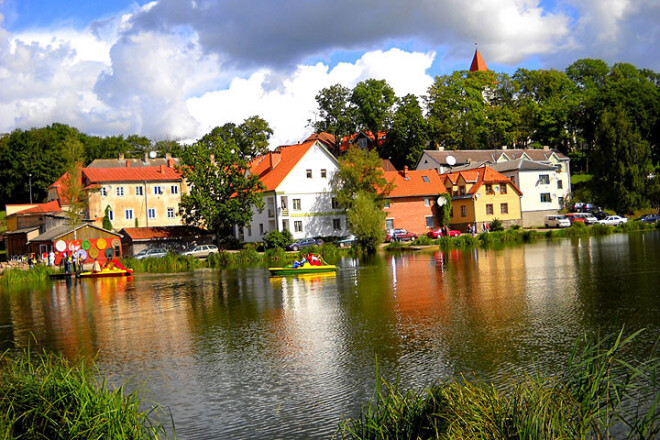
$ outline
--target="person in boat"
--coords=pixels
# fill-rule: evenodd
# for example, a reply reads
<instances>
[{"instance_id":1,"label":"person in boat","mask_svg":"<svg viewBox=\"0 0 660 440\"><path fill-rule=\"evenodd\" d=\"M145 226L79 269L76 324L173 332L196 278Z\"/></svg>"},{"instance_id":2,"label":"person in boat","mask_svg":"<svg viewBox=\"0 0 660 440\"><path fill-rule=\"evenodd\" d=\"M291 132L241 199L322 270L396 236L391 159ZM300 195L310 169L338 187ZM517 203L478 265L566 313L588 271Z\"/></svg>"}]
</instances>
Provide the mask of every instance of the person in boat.
<instances>
[{"instance_id":1,"label":"person in boat","mask_svg":"<svg viewBox=\"0 0 660 440\"><path fill-rule=\"evenodd\" d=\"M292 265L293 268L303 267L304 263L308 261L308 258L306 254L302 254L302 257L300 261L294 261L294 263Z\"/></svg>"},{"instance_id":2,"label":"person in boat","mask_svg":"<svg viewBox=\"0 0 660 440\"><path fill-rule=\"evenodd\" d=\"M93 264L92 271L93 272L99 272L101 271L101 267L98 261L98 259L95 259Z\"/></svg>"},{"instance_id":3,"label":"person in boat","mask_svg":"<svg viewBox=\"0 0 660 440\"><path fill-rule=\"evenodd\" d=\"M322 265L321 260L319 255L315 254L310 254L308 258L310 265L315 266L320 266Z\"/></svg>"}]
</instances>

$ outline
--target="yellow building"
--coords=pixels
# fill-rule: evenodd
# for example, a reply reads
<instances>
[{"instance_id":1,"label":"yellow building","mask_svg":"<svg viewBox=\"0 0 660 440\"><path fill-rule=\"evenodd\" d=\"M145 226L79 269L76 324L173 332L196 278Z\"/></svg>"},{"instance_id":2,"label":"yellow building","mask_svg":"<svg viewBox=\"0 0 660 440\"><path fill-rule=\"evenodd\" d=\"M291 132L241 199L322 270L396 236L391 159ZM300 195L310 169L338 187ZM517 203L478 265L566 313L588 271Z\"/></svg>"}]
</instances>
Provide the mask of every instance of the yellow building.
<instances>
[{"instance_id":1,"label":"yellow building","mask_svg":"<svg viewBox=\"0 0 660 440\"><path fill-rule=\"evenodd\" d=\"M484 223L489 223L496 219L500 220L506 226L522 223L520 198L523 194L511 180L488 166L486 165L478 168L443 174L443 182L448 193L452 194L451 227L459 230L466 231L468 226L476 223L479 231L481 231Z\"/></svg>"}]
</instances>

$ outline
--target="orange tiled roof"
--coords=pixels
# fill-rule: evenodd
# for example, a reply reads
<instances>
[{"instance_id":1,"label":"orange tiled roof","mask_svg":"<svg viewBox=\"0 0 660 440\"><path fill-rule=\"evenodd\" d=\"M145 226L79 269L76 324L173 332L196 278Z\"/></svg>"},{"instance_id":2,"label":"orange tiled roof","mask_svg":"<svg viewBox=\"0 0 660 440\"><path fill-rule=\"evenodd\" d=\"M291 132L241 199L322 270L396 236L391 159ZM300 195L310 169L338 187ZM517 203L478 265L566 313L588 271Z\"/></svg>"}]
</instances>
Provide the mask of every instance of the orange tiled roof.
<instances>
[{"instance_id":1,"label":"orange tiled roof","mask_svg":"<svg viewBox=\"0 0 660 440\"><path fill-rule=\"evenodd\" d=\"M357 137L361 134L363 134L368 138L371 143L375 142L374 134L370 131L360 131L362 132L355 133L349 136L345 136L342 140L341 144L340 149L343 152L347 151L354 142ZM378 131L378 140L375 145L378 147L382 146L386 139L387 133L384 131Z\"/></svg>"},{"instance_id":2,"label":"orange tiled roof","mask_svg":"<svg viewBox=\"0 0 660 440\"><path fill-rule=\"evenodd\" d=\"M402 171L385 171L384 176L388 182L393 182L395 186L389 196L390 198L395 197L409 197L435 195L447 192L441 176L434 170L407 170Z\"/></svg>"},{"instance_id":3,"label":"orange tiled roof","mask_svg":"<svg viewBox=\"0 0 660 440\"><path fill-rule=\"evenodd\" d=\"M475 53L469 70L470 72L479 71L488 71L488 69L485 61L478 50L476 48Z\"/></svg>"},{"instance_id":4,"label":"orange tiled roof","mask_svg":"<svg viewBox=\"0 0 660 440\"><path fill-rule=\"evenodd\" d=\"M317 140L322 143L330 150L335 149L336 145L336 139L334 135L330 133L324 132L319 133L314 133L307 138L304 142L312 141Z\"/></svg>"},{"instance_id":5,"label":"orange tiled roof","mask_svg":"<svg viewBox=\"0 0 660 440\"><path fill-rule=\"evenodd\" d=\"M504 184L509 183L516 191L519 195L523 194L520 190L509 178L487 166L482 166L484 167L444 174L440 176L443 180L448 179L454 184L456 184L461 176L468 183L474 182L468 194L475 194L483 184Z\"/></svg>"},{"instance_id":6,"label":"orange tiled roof","mask_svg":"<svg viewBox=\"0 0 660 440\"><path fill-rule=\"evenodd\" d=\"M55 200L50 202L37 204L36 206L14 213L14 214L18 215L29 214L38 214L56 212L61 212L62 210L60 204L58 200Z\"/></svg>"},{"instance_id":7,"label":"orange tiled roof","mask_svg":"<svg viewBox=\"0 0 660 440\"><path fill-rule=\"evenodd\" d=\"M209 235L213 233L196 227L188 226L166 226L164 227L150 227L128 228L124 228L121 232L131 237L132 240L165 239L195 236Z\"/></svg>"},{"instance_id":8,"label":"orange tiled roof","mask_svg":"<svg viewBox=\"0 0 660 440\"><path fill-rule=\"evenodd\" d=\"M254 159L249 166L250 172L259 176L261 181L265 187L265 191L272 191L276 189L286 177L298 162L309 150L316 142L315 139L295 145L278 147L277 149L267 154ZM274 163L274 167L270 166Z\"/></svg>"},{"instance_id":9,"label":"orange tiled roof","mask_svg":"<svg viewBox=\"0 0 660 440\"><path fill-rule=\"evenodd\" d=\"M122 168L87 168L83 169L83 173L89 183L116 182L130 182L153 181L179 181L182 179L180 174L173 168L165 166L160 167Z\"/></svg>"}]
</instances>

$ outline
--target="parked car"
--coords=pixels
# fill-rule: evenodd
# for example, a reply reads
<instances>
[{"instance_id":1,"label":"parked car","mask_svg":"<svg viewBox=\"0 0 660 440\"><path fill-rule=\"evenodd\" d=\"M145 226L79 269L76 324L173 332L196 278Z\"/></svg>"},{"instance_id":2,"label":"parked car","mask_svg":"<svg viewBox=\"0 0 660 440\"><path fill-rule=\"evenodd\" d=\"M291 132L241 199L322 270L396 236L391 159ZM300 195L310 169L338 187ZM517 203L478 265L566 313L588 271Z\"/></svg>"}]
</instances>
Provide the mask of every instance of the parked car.
<instances>
[{"instance_id":1,"label":"parked car","mask_svg":"<svg viewBox=\"0 0 660 440\"><path fill-rule=\"evenodd\" d=\"M311 238L305 238L307 239L302 239L295 241L286 247L286 250L295 251L307 247L315 245L319 246L323 244L323 240Z\"/></svg>"},{"instance_id":2,"label":"parked car","mask_svg":"<svg viewBox=\"0 0 660 440\"><path fill-rule=\"evenodd\" d=\"M590 203L575 202L571 207L571 211L574 212L582 212L599 211L602 209L601 208L597 206Z\"/></svg>"},{"instance_id":3,"label":"parked car","mask_svg":"<svg viewBox=\"0 0 660 440\"><path fill-rule=\"evenodd\" d=\"M547 215L545 221L545 226L548 228L552 227L557 228L566 227L570 227L571 223L569 219L562 215Z\"/></svg>"},{"instance_id":4,"label":"parked car","mask_svg":"<svg viewBox=\"0 0 660 440\"><path fill-rule=\"evenodd\" d=\"M614 226L616 226L623 223L627 223L628 219L627 218L616 215L611 215L602 220L599 220L598 223L603 224Z\"/></svg>"},{"instance_id":5,"label":"parked car","mask_svg":"<svg viewBox=\"0 0 660 440\"><path fill-rule=\"evenodd\" d=\"M647 223L654 223L660 221L660 214L645 214L635 220Z\"/></svg>"},{"instance_id":6,"label":"parked car","mask_svg":"<svg viewBox=\"0 0 660 440\"><path fill-rule=\"evenodd\" d=\"M336 242L337 246L342 247L340 248L351 247L356 242L356 238L355 236L351 234L351 235L339 240Z\"/></svg>"},{"instance_id":7,"label":"parked car","mask_svg":"<svg viewBox=\"0 0 660 440\"><path fill-rule=\"evenodd\" d=\"M439 229L432 230L427 233L427 236L434 239L438 238L443 236L442 228L437 228ZM453 237L460 236L461 232L457 230L450 230L449 229L448 234L449 237Z\"/></svg>"},{"instance_id":8,"label":"parked car","mask_svg":"<svg viewBox=\"0 0 660 440\"><path fill-rule=\"evenodd\" d=\"M395 241L412 241L417 239L417 235L406 230L401 228L397 228L393 229L388 229L386 233L386 237L385 242Z\"/></svg>"},{"instance_id":9,"label":"parked car","mask_svg":"<svg viewBox=\"0 0 660 440\"><path fill-rule=\"evenodd\" d=\"M599 219L589 212L585 212L583 213L579 213L574 215L578 216L584 220L585 224L590 225L597 223L598 220Z\"/></svg>"},{"instance_id":10,"label":"parked car","mask_svg":"<svg viewBox=\"0 0 660 440\"><path fill-rule=\"evenodd\" d=\"M208 244L210 245L198 245L191 248L181 253L181 255L188 256L192 256L198 258L207 258L211 255L219 252L217 245Z\"/></svg>"},{"instance_id":11,"label":"parked car","mask_svg":"<svg viewBox=\"0 0 660 440\"><path fill-rule=\"evenodd\" d=\"M587 224L586 223L585 219L581 217L581 213L570 213L565 215L565 216L570 222L572 224L576 222L583 223Z\"/></svg>"},{"instance_id":12,"label":"parked car","mask_svg":"<svg viewBox=\"0 0 660 440\"><path fill-rule=\"evenodd\" d=\"M146 258L158 258L166 256L168 252L168 250L164 248L153 248L151 249L144 249L134 256L135 259L140 260Z\"/></svg>"},{"instance_id":13,"label":"parked car","mask_svg":"<svg viewBox=\"0 0 660 440\"><path fill-rule=\"evenodd\" d=\"M606 218L609 214L603 211L599 211L601 210L597 211L591 211L591 213L597 220L601 220Z\"/></svg>"}]
</instances>

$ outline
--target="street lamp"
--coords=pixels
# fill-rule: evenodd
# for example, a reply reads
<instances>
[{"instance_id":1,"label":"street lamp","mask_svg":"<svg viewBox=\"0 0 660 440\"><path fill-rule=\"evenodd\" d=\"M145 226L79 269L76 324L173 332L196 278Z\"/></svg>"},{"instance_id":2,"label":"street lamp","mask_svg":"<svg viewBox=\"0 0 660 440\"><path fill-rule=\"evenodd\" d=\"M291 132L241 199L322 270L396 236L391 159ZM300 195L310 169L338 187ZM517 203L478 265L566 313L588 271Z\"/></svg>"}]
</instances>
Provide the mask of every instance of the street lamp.
<instances>
[{"instance_id":1,"label":"street lamp","mask_svg":"<svg viewBox=\"0 0 660 440\"><path fill-rule=\"evenodd\" d=\"M30 204L32 204L32 186L31 179L32 175L33 174L29 173L29 190L30 200Z\"/></svg>"}]
</instances>

